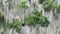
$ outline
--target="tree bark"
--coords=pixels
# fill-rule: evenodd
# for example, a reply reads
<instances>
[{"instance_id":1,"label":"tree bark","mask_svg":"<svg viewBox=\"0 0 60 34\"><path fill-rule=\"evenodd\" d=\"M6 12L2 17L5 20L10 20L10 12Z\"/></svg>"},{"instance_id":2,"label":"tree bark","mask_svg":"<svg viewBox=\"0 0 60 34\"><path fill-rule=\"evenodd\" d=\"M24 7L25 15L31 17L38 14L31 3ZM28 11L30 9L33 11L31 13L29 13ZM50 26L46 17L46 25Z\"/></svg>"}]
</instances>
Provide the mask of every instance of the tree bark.
<instances>
[{"instance_id":1,"label":"tree bark","mask_svg":"<svg viewBox=\"0 0 60 34\"><path fill-rule=\"evenodd\" d=\"M46 26L45 29L45 34L47 34L46 31Z\"/></svg>"},{"instance_id":2,"label":"tree bark","mask_svg":"<svg viewBox=\"0 0 60 34\"><path fill-rule=\"evenodd\" d=\"M7 25L7 20L6 16L8 13L7 14L8 9L6 1L8 0L1 0L3 1L3 5L4 17L3 29L4 28L3 34L8 34L7 28L8 30Z\"/></svg>"},{"instance_id":3,"label":"tree bark","mask_svg":"<svg viewBox=\"0 0 60 34\"><path fill-rule=\"evenodd\" d=\"M40 34L39 27L37 25L36 30L36 34Z\"/></svg>"},{"instance_id":4,"label":"tree bark","mask_svg":"<svg viewBox=\"0 0 60 34\"><path fill-rule=\"evenodd\" d=\"M12 34L14 34L14 29L13 27Z\"/></svg>"}]
</instances>

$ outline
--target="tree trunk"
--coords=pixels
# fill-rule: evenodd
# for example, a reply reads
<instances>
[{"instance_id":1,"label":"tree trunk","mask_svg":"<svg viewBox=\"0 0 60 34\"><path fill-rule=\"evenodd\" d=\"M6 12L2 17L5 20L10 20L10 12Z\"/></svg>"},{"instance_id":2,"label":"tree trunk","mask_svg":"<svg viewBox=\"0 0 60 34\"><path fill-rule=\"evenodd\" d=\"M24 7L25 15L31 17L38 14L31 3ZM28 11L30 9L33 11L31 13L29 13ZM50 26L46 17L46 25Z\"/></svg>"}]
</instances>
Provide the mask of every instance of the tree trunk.
<instances>
[{"instance_id":1,"label":"tree trunk","mask_svg":"<svg viewBox=\"0 0 60 34\"><path fill-rule=\"evenodd\" d=\"M46 31L46 26L45 29L45 34L47 34Z\"/></svg>"},{"instance_id":2,"label":"tree trunk","mask_svg":"<svg viewBox=\"0 0 60 34\"><path fill-rule=\"evenodd\" d=\"M37 25L36 30L36 34L40 34L39 27Z\"/></svg>"},{"instance_id":3,"label":"tree trunk","mask_svg":"<svg viewBox=\"0 0 60 34\"><path fill-rule=\"evenodd\" d=\"M7 20L6 15L8 15L7 11L8 11L7 3L8 4L6 1L8 0L1 0L3 1L3 5L4 17L3 29L4 28L3 34L8 34L8 30L6 29L8 29L7 24Z\"/></svg>"},{"instance_id":4,"label":"tree trunk","mask_svg":"<svg viewBox=\"0 0 60 34\"><path fill-rule=\"evenodd\" d=\"M32 30L33 26L31 28L31 34L32 34Z\"/></svg>"},{"instance_id":5,"label":"tree trunk","mask_svg":"<svg viewBox=\"0 0 60 34\"><path fill-rule=\"evenodd\" d=\"M13 27L12 34L14 34L14 29Z\"/></svg>"}]
</instances>

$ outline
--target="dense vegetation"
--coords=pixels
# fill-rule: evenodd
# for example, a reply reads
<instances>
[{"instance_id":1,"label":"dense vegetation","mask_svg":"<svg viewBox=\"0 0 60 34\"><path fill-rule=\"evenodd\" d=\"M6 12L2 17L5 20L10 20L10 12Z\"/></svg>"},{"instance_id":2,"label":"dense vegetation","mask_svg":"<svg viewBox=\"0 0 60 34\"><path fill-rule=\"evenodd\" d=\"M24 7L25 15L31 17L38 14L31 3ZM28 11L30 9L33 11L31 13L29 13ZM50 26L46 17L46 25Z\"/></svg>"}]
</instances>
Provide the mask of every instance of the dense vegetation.
<instances>
[{"instance_id":1,"label":"dense vegetation","mask_svg":"<svg viewBox=\"0 0 60 34\"><path fill-rule=\"evenodd\" d=\"M13 21L10 21L8 20L7 25L5 24L9 29L13 29L13 31L12 34L15 34L13 33L15 29L17 33L18 32L20 34L21 29L23 26L26 26L26 25L30 27L30 26L37 27L38 25L39 27L44 27L45 28L48 27L50 23L48 19L46 16L44 16L42 14L43 11L41 10L41 11L38 10L35 8L36 6L35 6L37 4L33 5L33 8L32 10L31 13L27 14L27 17L25 13L25 17L24 17L24 20L21 20L21 21L19 19L13 19ZM55 0L38 0L39 5L42 4L43 7L42 7L45 12L47 11L48 13L50 10L54 10L55 11L56 9L57 13L60 13L60 5L57 5L58 4L54 5L54 2ZM27 12L25 10L26 10L31 7L29 5L27 5L27 0L21 0L21 2L18 4L16 8L20 9L21 8L24 9L24 13ZM2 10L0 10L0 20L1 18L4 18L4 12ZM11 3L8 3L8 9L10 10L12 8L12 4ZM30 4L32 0L29 0ZM0 4L2 7L3 3ZM24 21L22 22L22 21ZM23 23L23 22L25 22ZM2 5L1 4L2 4ZM4 7L3 7L4 8ZM4 9L3 9L4 10ZM2 33L1 34L2 34Z\"/></svg>"}]
</instances>

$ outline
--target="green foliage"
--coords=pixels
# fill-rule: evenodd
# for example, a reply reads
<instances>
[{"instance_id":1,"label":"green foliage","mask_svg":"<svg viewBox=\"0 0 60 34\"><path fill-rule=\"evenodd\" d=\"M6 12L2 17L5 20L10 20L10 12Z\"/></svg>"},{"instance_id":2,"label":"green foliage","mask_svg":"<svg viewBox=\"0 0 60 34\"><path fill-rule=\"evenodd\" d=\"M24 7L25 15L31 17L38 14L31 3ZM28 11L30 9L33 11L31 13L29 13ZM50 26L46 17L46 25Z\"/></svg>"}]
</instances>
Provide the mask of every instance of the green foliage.
<instances>
[{"instance_id":1,"label":"green foliage","mask_svg":"<svg viewBox=\"0 0 60 34\"><path fill-rule=\"evenodd\" d=\"M40 18L40 23L37 23L41 25L39 26L45 27L49 27L47 26L51 23L47 20L47 18L43 16Z\"/></svg>"},{"instance_id":2,"label":"green foliage","mask_svg":"<svg viewBox=\"0 0 60 34\"><path fill-rule=\"evenodd\" d=\"M10 2L8 5L9 11L12 7L12 4Z\"/></svg>"},{"instance_id":3,"label":"green foliage","mask_svg":"<svg viewBox=\"0 0 60 34\"><path fill-rule=\"evenodd\" d=\"M34 9L32 13L32 15L27 15L29 16L25 18L25 24L27 24L29 26L35 26L36 25L35 22L38 21L36 17L38 14L36 13L38 13L37 10ZM34 12L35 10L36 12Z\"/></svg>"},{"instance_id":4,"label":"green foliage","mask_svg":"<svg viewBox=\"0 0 60 34\"><path fill-rule=\"evenodd\" d=\"M52 10L55 10L57 7L57 5L54 5L52 8Z\"/></svg>"},{"instance_id":5,"label":"green foliage","mask_svg":"<svg viewBox=\"0 0 60 34\"><path fill-rule=\"evenodd\" d=\"M59 4L56 8L57 12L60 13L60 6Z\"/></svg>"},{"instance_id":6,"label":"green foliage","mask_svg":"<svg viewBox=\"0 0 60 34\"><path fill-rule=\"evenodd\" d=\"M48 27L49 22L46 17L42 16L42 13L35 9L33 10L31 15L27 15L29 16L24 19L26 20L24 20L26 25L30 26L34 26L35 27L37 25L39 25L43 27Z\"/></svg>"},{"instance_id":7,"label":"green foliage","mask_svg":"<svg viewBox=\"0 0 60 34\"><path fill-rule=\"evenodd\" d=\"M32 26L34 23L34 17L30 16L25 19L25 24L29 26Z\"/></svg>"},{"instance_id":8,"label":"green foliage","mask_svg":"<svg viewBox=\"0 0 60 34\"><path fill-rule=\"evenodd\" d=\"M43 7L45 11L49 11L53 8L53 4L54 0L48 0L43 3Z\"/></svg>"},{"instance_id":9,"label":"green foliage","mask_svg":"<svg viewBox=\"0 0 60 34\"><path fill-rule=\"evenodd\" d=\"M45 2L45 0L38 0L39 5L40 4L44 4L42 3Z\"/></svg>"},{"instance_id":10,"label":"green foliage","mask_svg":"<svg viewBox=\"0 0 60 34\"><path fill-rule=\"evenodd\" d=\"M0 11L0 17L4 17L4 15L3 11Z\"/></svg>"},{"instance_id":11,"label":"green foliage","mask_svg":"<svg viewBox=\"0 0 60 34\"><path fill-rule=\"evenodd\" d=\"M21 28L16 28L16 32L20 33Z\"/></svg>"},{"instance_id":12,"label":"green foliage","mask_svg":"<svg viewBox=\"0 0 60 34\"><path fill-rule=\"evenodd\" d=\"M3 30L2 32L0 34L3 34Z\"/></svg>"},{"instance_id":13,"label":"green foliage","mask_svg":"<svg viewBox=\"0 0 60 34\"><path fill-rule=\"evenodd\" d=\"M54 5L52 9L57 11L57 13L60 13L60 5Z\"/></svg>"},{"instance_id":14,"label":"green foliage","mask_svg":"<svg viewBox=\"0 0 60 34\"><path fill-rule=\"evenodd\" d=\"M17 28L18 27L20 23L19 20L13 20L13 22L9 22L8 25L9 28Z\"/></svg>"},{"instance_id":15,"label":"green foliage","mask_svg":"<svg viewBox=\"0 0 60 34\"><path fill-rule=\"evenodd\" d=\"M27 3L26 5L26 0L22 0L20 4L16 7L21 8L27 9L28 7Z\"/></svg>"},{"instance_id":16,"label":"green foliage","mask_svg":"<svg viewBox=\"0 0 60 34\"><path fill-rule=\"evenodd\" d=\"M13 19L13 21L8 23L8 27L11 28L15 29L16 31L16 32L20 33L21 27L22 25L18 19Z\"/></svg>"}]
</instances>

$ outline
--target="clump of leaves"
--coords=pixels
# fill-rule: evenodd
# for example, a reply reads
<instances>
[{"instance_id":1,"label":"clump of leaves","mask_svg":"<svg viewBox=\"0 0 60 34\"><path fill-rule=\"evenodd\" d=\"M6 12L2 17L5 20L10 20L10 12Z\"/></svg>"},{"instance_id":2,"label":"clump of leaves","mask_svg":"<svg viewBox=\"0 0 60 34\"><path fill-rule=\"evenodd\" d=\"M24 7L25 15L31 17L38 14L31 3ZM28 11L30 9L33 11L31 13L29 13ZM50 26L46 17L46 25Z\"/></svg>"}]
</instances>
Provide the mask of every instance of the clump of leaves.
<instances>
[{"instance_id":1,"label":"clump of leaves","mask_svg":"<svg viewBox=\"0 0 60 34\"><path fill-rule=\"evenodd\" d=\"M56 8L57 12L60 13L60 6L59 4Z\"/></svg>"},{"instance_id":2,"label":"clump of leaves","mask_svg":"<svg viewBox=\"0 0 60 34\"><path fill-rule=\"evenodd\" d=\"M45 0L38 0L39 5L40 4L43 4L43 2L47 1Z\"/></svg>"},{"instance_id":3,"label":"clump of leaves","mask_svg":"<svg viewBox=\"0 0 60 34\"><path fill-rule=\"evenodd\" d=\"M47 18L43 16L41 17L40 18L40 23L37 23L41 25L39 26L45 27L49 27L47 26L51 23L47 20Z\"/></svg>"},{"instance_id":4,"label":"clump of leaves","mask_svg":"<svg viewBox=\"0 0 60 34\"><path fill-rule=\"evenodd\" d=\"M27 9L28 7L29 6L25 3L28 2L26 0L22 0L21 3L16 7L21 8L23 8Z\"/></svg>"},{"instance_id":5,"label":"clump of leaves","mask_svg":"<svg viewBox=\"0 0 60 34\"><path fill-rule=\"evenodd\" d=\"M55 8L57 12L60 13L60 5L54 5L52 9L55 10Z\"/></svg>"},{"instance_id":6,"label":"clump of leaves","mask_svg":"<svg viewBox=\"0 0 60 34\"><path fill-rule=\"evenodd\" d=\"M25 18L25 24L29 26L31 26L35 23L32 22L34 22L34 18L31 16L27 16L29 17Z\"/></svg>"},{"instance_id":7,"label":"clump of leaves","mask_svg":"<svg viewBox=\"0 0 60 34\"><path fill-rule=\"evenodd\" d=\"M13 19L13 21L8 23L8 27L11 28L15 29L16 31L16 32L20 33L21 27L20 28L18 27L22 25L21 24L19 20L17 19Z\"/></svg>"},{"instance_id":8,"label":"clump of leaves","mask_svg":"<svg viewBox=\"0 0 60 34\"><path fill-rule=\"evenodd\" d=\"M37 10L33 9L35 10L32 10L37 12L32 12L32 15L27 15L29 16L25 18L25 24L27 24L29 26L35 26L35 24L36 26L35 21L38 19L34 16L38 13Z\"/></svg>"},{"instance_id":9,"label":"clump of leaves","mask_svg":"<svg viewBox=\"0 0 60 34\"><path fill-rule=\"evenodd\" d=\"M20 33L21 28L16 28L16 32Z\"/></svg>"},{"instance_id":10,"label":"clump of leaves","mask_svg":"<svg viewBox=\"0 0 60 34\"><path fill-rule=\"evenodd\" d=\"M57 5L54 5L52 8L52 10L55 10L57 7Z\"/></svg>"},{"instance_id":11,"label":"clump of leaves","mask_svg":"<svg viewBox=\"0 0 60 34\"><path fill-rule=\"evenodd\" d=\"M52 9L54 0L48 0L43 3L43 7L45 11L50 11Z\"/></svg>"},{"instance_id":12,"label":"clump of leaves","mask_svg":"<svg viewBox=\"0 0 60 34\"><path fill-rule=\"evenodd\" d=\"M13 20L13 21L8 23L8 27L11 28L17 28L19 26L20 22L19 20Z\"/></svg>"},{"instance_id":13,"label":"clump of leaves","mask_svg":"<svg viewBox=\"0 0 60 34\"><path fill-rule=\"evenodd\" d=\"M49 22L46 17L42 16L42 13L35 9L33 10L31 15L27 15L29 16L25 18L25 24L29 26L34 26L34 28L37 24L38 25L45 27L48 27Z\"/></svg>"}]
</instances>

